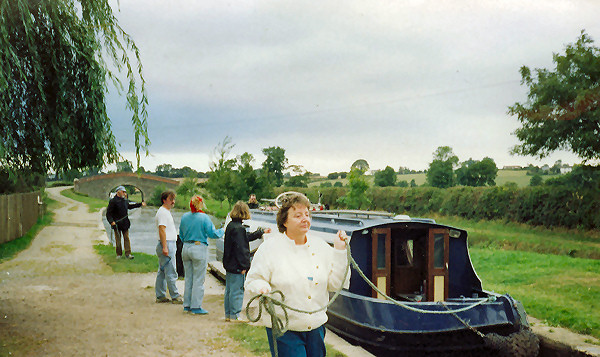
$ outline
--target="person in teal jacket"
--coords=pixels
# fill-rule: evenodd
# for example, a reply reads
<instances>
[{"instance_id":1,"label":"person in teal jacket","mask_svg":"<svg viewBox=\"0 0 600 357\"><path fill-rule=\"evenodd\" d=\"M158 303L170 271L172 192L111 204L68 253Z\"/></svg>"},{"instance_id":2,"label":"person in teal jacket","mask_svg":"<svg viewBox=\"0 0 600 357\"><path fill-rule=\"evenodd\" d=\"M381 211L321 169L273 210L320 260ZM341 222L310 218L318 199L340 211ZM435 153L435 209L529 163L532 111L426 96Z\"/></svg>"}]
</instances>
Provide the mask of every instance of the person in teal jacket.
<instances>
[{"instance_id":1,"label":"person in teal jacket","mask_svg":"<svg viewBox=\"0 0 600 357\"><path fill-rule=\"evenodd\" d=\"M223 229L216 229L209 216L202 211L203 205L203 199L198 194L191 198L190 205L191 212L188 212L183 215L180 222L179 235L183 243L182 256L185 274L185 287L183 303L184 310L194 314L206 314L209 312L202 308L202 304L204 295L204 284L207 270L208 242L208 238L216 239L221 237L225 234Z\"/></svg>"}]
</instances>

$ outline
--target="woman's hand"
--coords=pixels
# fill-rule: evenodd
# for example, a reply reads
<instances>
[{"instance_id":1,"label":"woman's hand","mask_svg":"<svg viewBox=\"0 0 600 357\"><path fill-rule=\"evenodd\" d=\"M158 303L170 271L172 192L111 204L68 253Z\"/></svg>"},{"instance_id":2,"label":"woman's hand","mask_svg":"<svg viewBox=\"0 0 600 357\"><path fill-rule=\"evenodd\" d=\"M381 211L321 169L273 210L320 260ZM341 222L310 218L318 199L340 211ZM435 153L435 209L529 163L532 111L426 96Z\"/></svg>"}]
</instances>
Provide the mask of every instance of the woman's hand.
<instances>
[{"instance_id":1,"label":"woman's hand","mask_svg":"<svg viewBox=\"0 0 600 357\"><path fill-rule=\"evenodd\" d=\"M346 232L341 230L337 232L337 236L333 243L334 243L334 248L340 250L344 250L346 247L346 242L349 242L349 236L347 236Z\"/></svg>"}]
</instances>

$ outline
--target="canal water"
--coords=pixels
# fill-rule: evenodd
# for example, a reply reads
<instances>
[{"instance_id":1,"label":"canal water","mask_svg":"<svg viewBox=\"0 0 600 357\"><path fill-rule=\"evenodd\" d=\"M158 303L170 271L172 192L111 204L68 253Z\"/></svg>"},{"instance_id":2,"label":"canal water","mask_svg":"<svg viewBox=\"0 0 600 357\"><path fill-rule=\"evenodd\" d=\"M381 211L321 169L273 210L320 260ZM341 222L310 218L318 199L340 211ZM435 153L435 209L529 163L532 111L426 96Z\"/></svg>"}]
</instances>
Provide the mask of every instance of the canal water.
<instances>
[{"instance_id":1,"label":"canal water","mask_svg":"<svg viewBox=\"0 0 600 357\"><path fill-rule=\"evenodd\" d=\"M132 253L139 252L154 255L156 255L156 247L158 240L158 234L154 218L158 209L159 208L147 206L145 207L137 208L129 211L129 218L131 225L129 231ZM109 240L114 247L114 234L104 214L103 215L103 223ZM186 211L173 209L171 212L178 232L181 218ZM216 260L215 240L209 238L209 261ZM222 226L223 220L210 216L211 219L218 229Z\"/></svg>"}]
</instances>

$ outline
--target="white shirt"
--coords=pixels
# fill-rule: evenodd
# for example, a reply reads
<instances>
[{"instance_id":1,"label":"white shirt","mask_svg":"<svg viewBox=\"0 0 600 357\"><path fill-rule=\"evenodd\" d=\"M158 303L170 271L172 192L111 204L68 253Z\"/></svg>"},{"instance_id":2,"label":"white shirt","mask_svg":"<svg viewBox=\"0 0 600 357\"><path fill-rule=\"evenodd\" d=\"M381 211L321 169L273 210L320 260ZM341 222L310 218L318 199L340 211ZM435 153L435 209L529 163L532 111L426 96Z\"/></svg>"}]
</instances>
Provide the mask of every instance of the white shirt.
<instances>
[{"instance_id":1,"label":"white shirt","mask_svg":"<svg viewBox=\"0 0 600 357\"><path fill-rule=\"evenodd\" d=\"M157 228L157 230L159 226L165 226L166 240L169 241L177 241L177 231L174 222L173 218L169 210L161 206L158 210L155 216L155 220ZM160 235L159 238L160 242Z\"/></svg>"},{"instance_id":2,"label":"white shirt","mask_svg":"<svg viewBox=\"0 0 600 357\"><path fill-rule=\"evenodd\" d=\"M298 245L284 234L276 233L271 237L265 240L258 249L252 261L245 283L246 291L253 296L259 293L262 288L266 288L271 291L280 290L285 296L285 304L301 310L310 311L320 309L329 302L329 291L335 291L341 287L349 288L350 271L346 280L342 282L347 264L346 250L338 250L333 248L320 238L310 237L310 231L307 235L307 242L302 245ZM298 331L309 331L319 327L327 321L326 310L312 314L308 314L287 310L289 319L289 330ZM263 323L270 328L270 316L263 312ZM275 308L279 316L285 323L285 317L279 308ZM275 293L276 298L280 297Z\"/></svg>"}]
</instances>

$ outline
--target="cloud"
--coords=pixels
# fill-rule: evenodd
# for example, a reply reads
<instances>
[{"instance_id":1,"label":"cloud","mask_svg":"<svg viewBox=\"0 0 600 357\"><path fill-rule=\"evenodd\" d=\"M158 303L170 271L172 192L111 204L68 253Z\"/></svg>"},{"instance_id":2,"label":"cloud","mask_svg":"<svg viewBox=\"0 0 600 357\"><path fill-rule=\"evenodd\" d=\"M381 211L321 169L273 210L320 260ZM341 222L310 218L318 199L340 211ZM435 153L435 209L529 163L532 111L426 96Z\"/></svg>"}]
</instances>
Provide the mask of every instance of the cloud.
<instances>
[{"instance_id":1,"label":"cloud","mask_svg":"<svg viewBox=\"0 0 600 357\"><path fill-rule=\"evenodd\" d=\"M347 1L342 4L335 1L252 1L231 3L220 1L121 1L120 23L132 36L141 50L150 99L149 131L152 142L151 152L160 155L169 152L178 160L193 152L205 155L228 134L240 152L248 151L255 155L258 167L262 147L277 146L285 148L291 163L303 165L312 172L345 171L356 158L367 158L373 168L407 166L417 169L425 169L435 148L444 144L453 147L460 159L491 157L503 164L534 162L533 158L509 157L508 150L517 143L511 133L519 123L506 114L507 106L526 99L526 88L520 86L519 66L552 67L552 52L562 52L566 43L574 42L583 27L593 38L600 39L600 24L597 20L600 4L587 0L491 1ZM111 96L108 108L124 151L133 151L132 136L122 102ZM571 154L569 163L578 161Z\"/></svg>"}]
</instances>

